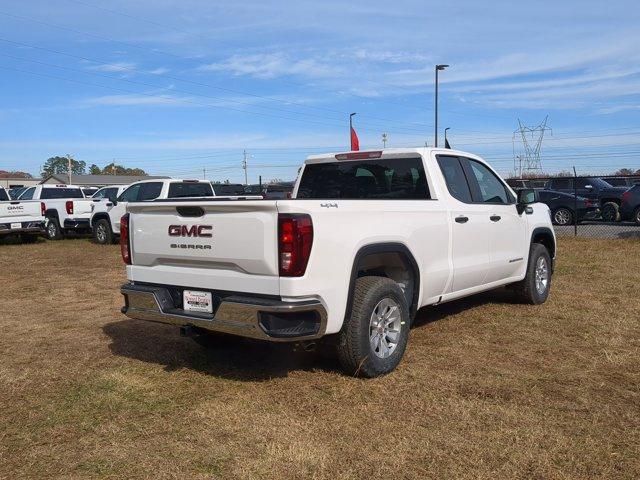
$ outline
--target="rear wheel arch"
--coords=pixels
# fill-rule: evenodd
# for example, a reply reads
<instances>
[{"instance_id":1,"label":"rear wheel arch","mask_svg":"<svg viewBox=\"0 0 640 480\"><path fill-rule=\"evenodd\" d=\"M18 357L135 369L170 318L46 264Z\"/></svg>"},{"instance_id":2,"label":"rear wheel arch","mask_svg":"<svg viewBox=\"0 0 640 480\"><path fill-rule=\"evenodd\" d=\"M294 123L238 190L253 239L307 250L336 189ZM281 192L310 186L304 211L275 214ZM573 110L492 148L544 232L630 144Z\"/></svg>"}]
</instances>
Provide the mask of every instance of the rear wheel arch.
<instances>
[{"instance_id":1,"label":"rear wheel arch","mask_svg":"<svg viewBox=\"0 0 640 480\"><path fill-rule=\"evenodd\" d=\"M57 210L55 209L47 209L45 212L45 217L48 218L54 218L59 219L59 215Z\"/></svg>"},{"instance_id":2,"label":"rear wheel arch","mask_svg":"<svg viewBox=\"0 0 640 480\"><path fill-rule=\"evenodd\" d=\"M420 271L414 256L405 244L396 242L388 242L365 245L359 249L354 258L349 284L349 290L344 319L349 318L353 304L356 279L363 276L376 276L387 277L404 286L403 290L412 319L417 310L420 288Z\"/></svg>"},{"instance_id":3,"label":"rear wheel arch","mask_svg":"<svg viewBox=\"0 0 640 480\"><path fill-rule=\"evenodd\" d=\"M111 224L110 219L107 213L98 213L93 216L91 220L91 224L92 226L96 224L99 220L107 220L107 223L108 221L110 226Z\"/></svg>"}]
</instances>

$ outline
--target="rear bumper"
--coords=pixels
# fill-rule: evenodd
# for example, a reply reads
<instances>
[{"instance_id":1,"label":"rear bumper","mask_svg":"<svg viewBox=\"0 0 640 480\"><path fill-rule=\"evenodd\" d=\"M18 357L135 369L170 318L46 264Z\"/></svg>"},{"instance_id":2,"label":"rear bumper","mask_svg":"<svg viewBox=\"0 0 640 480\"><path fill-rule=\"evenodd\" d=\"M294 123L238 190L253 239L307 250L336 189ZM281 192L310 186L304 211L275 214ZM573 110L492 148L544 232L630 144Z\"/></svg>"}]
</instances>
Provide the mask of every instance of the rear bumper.
<instances>
[{"instance_id":1,"label":"rear bumper","mask_svg":"<svg viewBox=\"0 0 640 480\"><path fill-rule=\"evenodd\" d=\"M80 218L66 218L63 223L63 229L74 229L78 230L85 229L90 229L90 219Z\"/></svg>"},{"instance_id":2,"label":"rear bumper","mask_svg":"<svg viewBox=\"0 0 640 480\"><path fill-rule=\"evenodd\" d=\"M44 221L38 221L34 222L15 222L21 224L21 228L11 228L12 223L0 223L0 235L19 234L40 234L44 233Z\"/></svg>"},{"instance_id":3,"label":"rear bumper","mask_svg":"<svg viewBox=\"0 0 640 480\"><path fill-rule=\"evenodd\" d=\"M215 300L213 314L190 312L176 306L176 302L169 289L161 286L126 283L121 288L121 292L125 298L125 306L120 310L129 318L175 325L179 326L190 325L206 330L236 335L250 338L273 341L294 341L315 339L325 335L327 320L327 313L322 303L316 300L310 300L295 302L284 302L280 300L258 297L251 297L244 294L226 296Z\"/></svg>"}]
</instances>

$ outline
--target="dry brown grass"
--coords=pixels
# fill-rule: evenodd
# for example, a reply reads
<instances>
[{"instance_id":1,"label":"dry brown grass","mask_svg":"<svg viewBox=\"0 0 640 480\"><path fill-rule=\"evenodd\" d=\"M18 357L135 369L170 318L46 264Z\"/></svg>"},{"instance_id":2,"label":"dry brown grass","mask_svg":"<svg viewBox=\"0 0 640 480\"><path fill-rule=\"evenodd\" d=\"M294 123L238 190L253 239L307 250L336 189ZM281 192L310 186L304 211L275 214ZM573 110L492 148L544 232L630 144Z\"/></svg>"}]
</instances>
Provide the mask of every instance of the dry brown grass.
<instances>
[{"instance_id":1,"label":"dry brown grass","mask_svg":"<svg viewBox=\"0 0 640 480\"><path fill-rule=\"evenodd\" d=\"M323 479L374 478L638 478L640 474L640 245L637 241L562 239L551 299L541 307L511 304L509 295L501 291L421 311L404 362L394 374L370 381L343 377L334 361L319 354L294 353L283 347L249 344L219 351L207 351L178 335L177 328L132 321L119 314L122 299L117 289L125 278L117 247L101 247L81 239L25 245L0 245L1 296L0 330L0 478L314 478Z\"/></svg>"}]
</instances>

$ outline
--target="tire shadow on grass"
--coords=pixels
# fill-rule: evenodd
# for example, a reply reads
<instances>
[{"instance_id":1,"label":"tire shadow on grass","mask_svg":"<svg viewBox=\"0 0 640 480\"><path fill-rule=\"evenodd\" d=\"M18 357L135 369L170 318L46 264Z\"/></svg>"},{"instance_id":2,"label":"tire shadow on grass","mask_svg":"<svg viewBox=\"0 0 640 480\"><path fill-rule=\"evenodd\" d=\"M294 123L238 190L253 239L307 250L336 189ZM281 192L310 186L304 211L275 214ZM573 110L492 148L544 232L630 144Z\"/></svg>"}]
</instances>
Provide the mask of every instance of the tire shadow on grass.
<instances>
[{"instance_id":1,"label":"tire shadow on grass","mask_svg":"<svg viewBox=\"0 0 640 480\"><path fill-rule=\"evenodd\" d=\"M179 327L127 319L110 323L103 327L103 331L111 340L109 347L113 354L163 366L169 372L183 369L189 369L210 375L241 381L263 381L280 377L286 377L291 371L309 371L316 370L339 373L340 369L337 361L331 356L329 348L319 345L317 351L309 352L296 348L290 343L273 343L233 338L232 342L211 348L204 348L191 339L179 336Z\"/></svg>"}]
</instances>

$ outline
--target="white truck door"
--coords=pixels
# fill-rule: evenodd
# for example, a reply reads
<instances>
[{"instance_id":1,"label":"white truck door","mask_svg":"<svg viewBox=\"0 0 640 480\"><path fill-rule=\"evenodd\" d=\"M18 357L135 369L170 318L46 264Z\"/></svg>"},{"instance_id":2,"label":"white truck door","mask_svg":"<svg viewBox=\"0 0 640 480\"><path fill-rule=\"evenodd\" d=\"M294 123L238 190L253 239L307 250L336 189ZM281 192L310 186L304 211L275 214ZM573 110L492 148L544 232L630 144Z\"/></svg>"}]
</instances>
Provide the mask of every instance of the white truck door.
<instances>
[{"instance_id":1,"label":"white truck door","mask_svg":"<svg viewBox=\"0 0 640 480\"><path fill-rule=\"evenodd\" d=\"M138 200L140 189L142 184L133 184L125 190L122 193L108 212L111 224L112 231L118 235L120 232L120 220L126 211L126 207L129 202L134 202Z\"/></svg>"},{"instance_id":2,"label":"white truck door","mask_svg":"<svg viewBox=\"0 0 640 480\"><path fill-rule=\"evenodd\" d=\"M485 205L474 203L472 199L470 188L459 158L455 156L438 155L437 159L451 197L450 202L450 219L452 227L452 244L453 284L449 293L458 292L485 284L488 271L489 261L489 243L490 221L487 214Z\"/></svg>"},{"instance_id":3,"label":"white truck door","mask_svg":"<svg viewBox=\"0 0 640 480\"><path fill-rule=\"evenodd\" d=\"M465 159L463 165L469 179L472 195L475 202L482 202L489 220L489 251L490 263L486 283L503 280L517 275L527 261L528 248L526 248L526 217L519 215L516 210L515 199L504 183L494 172L481 162L471 159Z\"/></svg>"}]
</instances>

